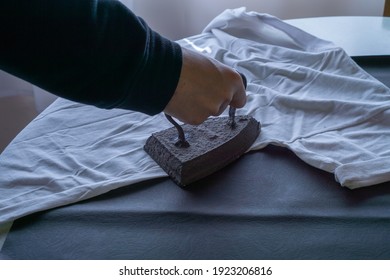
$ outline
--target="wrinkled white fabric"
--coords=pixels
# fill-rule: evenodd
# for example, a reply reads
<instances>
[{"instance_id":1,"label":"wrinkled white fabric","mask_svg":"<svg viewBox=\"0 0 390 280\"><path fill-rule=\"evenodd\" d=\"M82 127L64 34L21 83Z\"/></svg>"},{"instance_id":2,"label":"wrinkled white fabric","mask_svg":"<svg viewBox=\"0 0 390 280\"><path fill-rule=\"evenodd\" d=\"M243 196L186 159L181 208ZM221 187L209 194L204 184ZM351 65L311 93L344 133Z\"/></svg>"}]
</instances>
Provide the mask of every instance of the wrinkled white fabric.
<instances>
[{"instance_id":1,"label":"wrinkled white fabric","mask_svg":"<svg viewBox=\"0 0 390 280\"><path fill-rule=\"evenodd\" d=\"M324 170L335 173L336 180L343 186L354 188L373 185L390 180L390 90L357 66L343 50L326 41L317 38L268 15L253 13L245 13L244 8L224 12L207 26L203 34L186 40L200 48L208 47L208 54L244 73L249 80L248 93L248 103L241 113L251 114L262 123L263 131L251 149L259 149L269 144L273 144L287 147L307 163Z\"/></svg>"},{"instance_id":2,"label":"wrinkled white fabric","mask_svg":"<svg viewBox=\"0 0 390 280\"><path fill-rule=\"evenodd\" d=\"M390 181L390 92L388 88L373 78L355 64L342 50L331 43L314 37L271 16L252 12L248 13L243 9L226 11L211 22L202 34L179 41L182 45L200 51L221 61L245 74L248 80L248 103L236 114L250 114L262 123L262 132L251 149L256 150L271 144L287 147L308 164L335 174L336 179L341 185L354 188ZM0 222L9 221L30 213L71 203L93 197L119 187L166 175L144 151L143 146L146 140L152 133L171 126L162 115L150 117L140 113L121 110L106 110L58 99L22 131L0 157Z\"/></svg>"}]
</instances>

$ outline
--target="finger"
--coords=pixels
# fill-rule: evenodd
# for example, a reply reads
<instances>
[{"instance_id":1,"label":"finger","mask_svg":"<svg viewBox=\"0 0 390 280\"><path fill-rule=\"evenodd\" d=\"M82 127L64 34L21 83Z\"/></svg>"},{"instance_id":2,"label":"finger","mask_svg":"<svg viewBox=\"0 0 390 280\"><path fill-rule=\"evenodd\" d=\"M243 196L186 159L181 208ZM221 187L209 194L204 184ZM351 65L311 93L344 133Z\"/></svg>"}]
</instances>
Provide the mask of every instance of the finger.
<instances>
[{"instance_id":1,"label":"finger","mask_svg":"<svg viewBox=\"0 0 390 280\"><path fill-rule=\"evenodd\" d=\"M228 101L223 102L220 106L219 109L216 114L211 114L214 116L218 116L222 114L229 105L230 102Z\"/></svg>"},{"instance_id":2,"label":"finger","mask_svg":"<svg viewBox=\"0 0 390 280\"><path fill-rule=\"evenodd\" d=\"M241 88L237 90L234 94L230 103L231 106L236 108L240 108L245 106L247 98L246 97L246 92L244 87L242 85Z\"/></svg>"},{"instance_id":3,"label":"finger","mask_svg":"<svg viewBox=\"0 0 390 280\"><path fill-rule=\"evenodd\" d=\"M239 108L243 107L246 103L246 92L247 80L244 74L241 73L237 71L237 73L239 77L240 84L238 85L236 90L233 95L230 104L232 107Z\"/></svg>"}]
</instances>

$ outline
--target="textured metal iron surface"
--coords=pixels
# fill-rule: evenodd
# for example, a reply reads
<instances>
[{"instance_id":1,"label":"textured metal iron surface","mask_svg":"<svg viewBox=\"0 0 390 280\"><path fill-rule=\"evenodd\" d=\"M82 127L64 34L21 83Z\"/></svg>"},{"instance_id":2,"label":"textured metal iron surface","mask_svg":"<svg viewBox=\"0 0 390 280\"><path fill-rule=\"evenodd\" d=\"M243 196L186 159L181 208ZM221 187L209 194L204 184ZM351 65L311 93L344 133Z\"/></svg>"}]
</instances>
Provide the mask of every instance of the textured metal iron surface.
<instances>
[{"instance_id":1,"label":"textured metal iron surface","mask_svg":"<svg viewBox=\"0 0 390 280\"><path fill-rule=\"evenodd\" d=\"M145 150L173 180L177 184L183 187L211 174L224 167L238 158L247 151L256 139L260 132L260 122L249 116L235 116L235 126L231 125L229 117L222 117L210 118L200 125L196 126L185 124L182 127L189 145L188 147L182 147L174 144L178 142L178 134L176 128L174 127L152 134L148 139L144 147Z\"/></svg>"}]
</instances>

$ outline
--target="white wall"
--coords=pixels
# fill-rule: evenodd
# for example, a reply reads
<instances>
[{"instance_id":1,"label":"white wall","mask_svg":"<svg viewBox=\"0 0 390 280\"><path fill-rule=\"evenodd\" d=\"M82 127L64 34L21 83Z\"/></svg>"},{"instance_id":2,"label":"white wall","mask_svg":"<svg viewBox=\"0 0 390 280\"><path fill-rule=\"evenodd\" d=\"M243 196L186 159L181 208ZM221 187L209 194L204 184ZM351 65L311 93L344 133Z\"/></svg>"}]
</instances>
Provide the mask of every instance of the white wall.
<instances>
[{"instance_id":1,"label":"white wall","mask_svg":"<svg viewBox=\"0 0 390 280\"><path fill-rule=\"evenodd\" d=\"M249 10L271 14L282 19L286 19L306 17L333 16L381 16L383 12L384 0L162 0L158 1L154 0L121 0L131 7L136 14L144 18L152 28L171 39L178 39L200 33L202 30L213 18L226 9L231 8L236 8L244 6Z\"/></svg>"}]
</instances>

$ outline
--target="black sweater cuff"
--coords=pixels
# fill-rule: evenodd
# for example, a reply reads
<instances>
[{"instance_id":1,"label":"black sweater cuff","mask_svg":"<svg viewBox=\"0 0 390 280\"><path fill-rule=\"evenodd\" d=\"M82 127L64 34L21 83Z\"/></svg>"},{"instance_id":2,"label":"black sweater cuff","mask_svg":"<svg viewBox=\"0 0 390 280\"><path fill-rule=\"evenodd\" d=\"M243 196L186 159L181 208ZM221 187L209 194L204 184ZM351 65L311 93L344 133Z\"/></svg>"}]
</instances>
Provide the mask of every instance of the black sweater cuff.
<instances>
[{"instance_id":1,"label":"black sweater cuff","mask_svg":"<svg viewBox=\"0 0 390 280\"><path fill-rule=\"evenodd\" d=\"M180 45L163 37L149 28L145 25L147 32L145 50L141 64L137 69L135 76L129 80L129 85L127 92L132 94L125 94L123 100L115 107L128 109L135 108L139 111L149 114L155 114L161 112L165 107L171 98L176 89L180 76L182 64L182 51Z\"/></svg>"}]
</instances>

